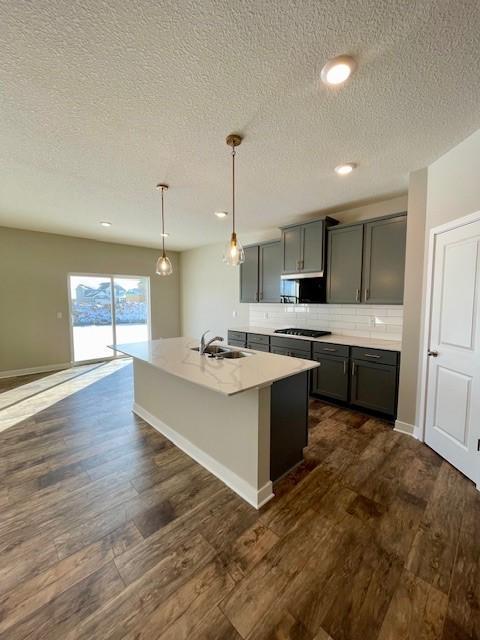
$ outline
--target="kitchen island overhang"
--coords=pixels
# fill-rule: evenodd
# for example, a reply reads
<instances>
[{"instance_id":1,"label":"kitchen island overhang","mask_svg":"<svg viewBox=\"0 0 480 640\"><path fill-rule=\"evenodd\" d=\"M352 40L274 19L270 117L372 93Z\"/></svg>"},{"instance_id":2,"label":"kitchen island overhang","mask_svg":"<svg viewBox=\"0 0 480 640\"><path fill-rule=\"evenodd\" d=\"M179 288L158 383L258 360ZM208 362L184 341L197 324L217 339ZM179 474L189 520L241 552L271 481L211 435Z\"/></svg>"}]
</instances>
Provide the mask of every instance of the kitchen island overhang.
<instances>
[{"instance_id":1,"label":"kitchen island overhang","mask_svg":"<svg viewBox=\"0 0 480 640\"><path fill-rule=\"evenodd\" d=\"M114 346L115 350L133 358L134 380L134 412L222 481L255 508L259 508L273 497L272 481L303 458L302 450L306 443L308 420L308 371L319 365L312 361L241 349L247 356L230 360L214 359L193 350L199 344L191 338L173 338L146 342Z\"/></svg>"}]
</instances>

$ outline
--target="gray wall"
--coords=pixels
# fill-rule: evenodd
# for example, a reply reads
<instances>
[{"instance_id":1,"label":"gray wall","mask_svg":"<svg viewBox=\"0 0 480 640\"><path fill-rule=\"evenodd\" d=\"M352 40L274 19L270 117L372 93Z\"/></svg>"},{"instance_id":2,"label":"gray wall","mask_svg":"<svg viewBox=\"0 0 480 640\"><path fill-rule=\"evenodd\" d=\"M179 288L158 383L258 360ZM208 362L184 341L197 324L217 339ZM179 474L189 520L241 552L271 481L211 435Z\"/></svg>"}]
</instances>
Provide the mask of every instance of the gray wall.
<instances>
[{"instance_id":1,"label":"gray wall","mask_svg":"<svg viewBox=\"0 0 480 640\"><path fill-rule=\"evenodd\" d=\"M159 250L152 249L0 227L0 371L22 369L67 363L71 360L68 311L67 273L72 272L150 276L152 321L152 338L177 336L180 330L178 255L170 254L174 268L174 274L166 279L155 275L155 265ZM64 316L60 320L55 316L59 311Z\"/></svg>"},{"instance_id":2,"label":"gray wall","mask_svg":"<svg viewBox=\"0 0 480 640\"><path fill-rule=\"evenodd\" d=\"M239 269L229 266L222 262L223 245L214 244L183 252L180 258L181 308L181 327L182 335L197 338L207 329L211 330L214 334L226 337L228 328L235 325L248 324L248 304L239 304Z\"/></svg>"},{"instance_id":3,"label":"gray wall","mask_svg":"<svg viewBox=\"0 0 480 640\"><path fill-rule=\"evenodd\" d=\"M424 255L427 188L427 168L411 173L409 182L406 253L403 326L398 412L398 420L411 426L415 423L419 361L422 327L422 314Z\"/></svg>"}]
</instances>

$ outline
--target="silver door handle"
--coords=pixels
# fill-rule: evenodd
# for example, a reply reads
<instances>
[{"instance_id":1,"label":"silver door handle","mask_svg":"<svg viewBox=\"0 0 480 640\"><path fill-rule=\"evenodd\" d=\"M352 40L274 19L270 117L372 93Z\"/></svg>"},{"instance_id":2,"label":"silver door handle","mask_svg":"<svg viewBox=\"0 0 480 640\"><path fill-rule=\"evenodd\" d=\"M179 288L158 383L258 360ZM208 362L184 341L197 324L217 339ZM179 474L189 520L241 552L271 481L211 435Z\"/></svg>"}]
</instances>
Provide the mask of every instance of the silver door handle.
<instances>
[{"instance_id":1,"label":"silver door handle","mask_svg":"<svg viewBox=\"0 0 480 640\"><path fill-rule=\"evenodd\" d=\"M367 287L365 290L365 301L367 301L369 297L369 290Z\"/></svg>"},{"instance_id":2,"label":"silver door handle","mask_svg":"<svg viewBox=\"0 0 480 640\"><path fill-rule=\"evenodd\" d=\"M325 347L324 346L323 351L330 352L335 352L338 350L334 348L329 348Z\"/></svg>"},{"instance_id":3,"label":"silver door handle","mask_svg":"<svg viewBox=\"0 0 480 640\"><path fill-rule=\"evenodd\" d=\"M431 357L438 357L439 354L438 351L436 351L428 350L427 355Z\"/></svg>"},{"instance_id":4,"label":"silver door handle","mask_svg":"<svg viewBox=\"0 0 480 640\"><path fill-rule=\"evenodd\" d=\"M360 302L360 289L357 288L356 291L356 296L355 298L356 302Z\"/></svg>"},{"instance_id":5,"label":"silver door handle","mask_svg":"<svg viewBox=\"0 0 480 640\"><path fill-rule=\"evenodd\" d=\"M382 357L381 356L376 354L364 353L364 356L367 357L378 359Z\"/></svg>"},{"instance_id":6,"label":"silver door handle","mask_svg":"<svg viewBox=\"0 0 480 640\"><path fill-rule=\"evenodd\" d=\"M352 374L354 377L356 368L355 366L355 362L353 362L352 365Z\"/></svg>"},{"instance_id":7,"label":"silver door handle","mask_svg":"<svg viewBox=\"0 0 480 640\"><path fill-rule=\"evenodd\" d=\"M347 363L345 359L343 362L343 370L345 376L347 372Z\"/></svg>"}]
</instances>

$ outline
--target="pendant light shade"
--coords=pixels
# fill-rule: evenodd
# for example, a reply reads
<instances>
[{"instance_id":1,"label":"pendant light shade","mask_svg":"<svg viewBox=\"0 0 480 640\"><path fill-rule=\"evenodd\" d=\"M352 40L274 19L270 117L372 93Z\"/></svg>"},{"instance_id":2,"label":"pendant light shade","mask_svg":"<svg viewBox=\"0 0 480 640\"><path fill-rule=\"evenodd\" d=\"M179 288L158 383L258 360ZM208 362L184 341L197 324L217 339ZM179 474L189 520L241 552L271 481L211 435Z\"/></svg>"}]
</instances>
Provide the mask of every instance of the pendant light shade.
<instances>
[{"instance_id":1,"label":"pendant light shade","mask_svg":"<svg viewBox=\"0 0 480 640\"><path fill-rule=\"evenodd\" d=\"M173 274L173 268L170 259L165 255L163 255L158 258L156 265L156 273L161 276L167 276Z\"/></svg>"},{"instance_id":2,"label":"pendant light shade","mask_svg":"<svg viewBox=\"0 0 480 640\"><path fill-rule=\"evenodd\" d=\"M243 248L237 237L235 225L235 163L236 147L240 145L242 140L242 137L236 134L232 134L227 137L226 142L232 149L232 233L229 241L225 248L223 260L226 264L236 267L245 261L245 256Z\"/></svg>"},{"instance_id":3,"label":"pendant light shade","mask_svg":"<svg viewBox=\"0 0 480 640\"><path fill-rule=\"evenodd\" d=\"M168 190L168 185L159 183L156 188L161 191L161 204L162 226L162 254L158 259L156 265L156 274L163 276L170 276L173 272L173 268L170 260L166 254L165 249L165 236L166 238L164 223L164 191Z\"/></svg>"}]
</instances>

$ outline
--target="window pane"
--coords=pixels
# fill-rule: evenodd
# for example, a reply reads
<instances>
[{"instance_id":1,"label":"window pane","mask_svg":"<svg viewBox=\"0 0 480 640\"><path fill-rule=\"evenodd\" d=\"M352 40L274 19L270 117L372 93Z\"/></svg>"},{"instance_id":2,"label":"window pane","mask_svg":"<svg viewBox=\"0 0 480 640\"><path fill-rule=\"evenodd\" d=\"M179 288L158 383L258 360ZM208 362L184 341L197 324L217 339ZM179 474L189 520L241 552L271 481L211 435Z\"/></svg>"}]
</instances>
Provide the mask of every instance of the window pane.
<instances>
[{"instance_id":1,"label":"window pane","mask_svg":"<svg viewBox=\"0 0 480 640\"><path fill-rule=\"evenodd\" d=\"M149 339L148 320L148 283L146 278L114 278L115 298L115 306L116 340L117 344L122 344L146 341Z\"/></svg>"},{"instance_id":2,"label":"window pane","mask_svg":"<svg viewBox=\"0 0 480 640\"><path fill-rule=\"evenodd\" d=\"M74 357L75 362L86 360L113 356L114 352L106 346L113 343L112 302L111 282L109 278L88 276L70 276L70 287Z\"/></svg>"}]
</instances>

